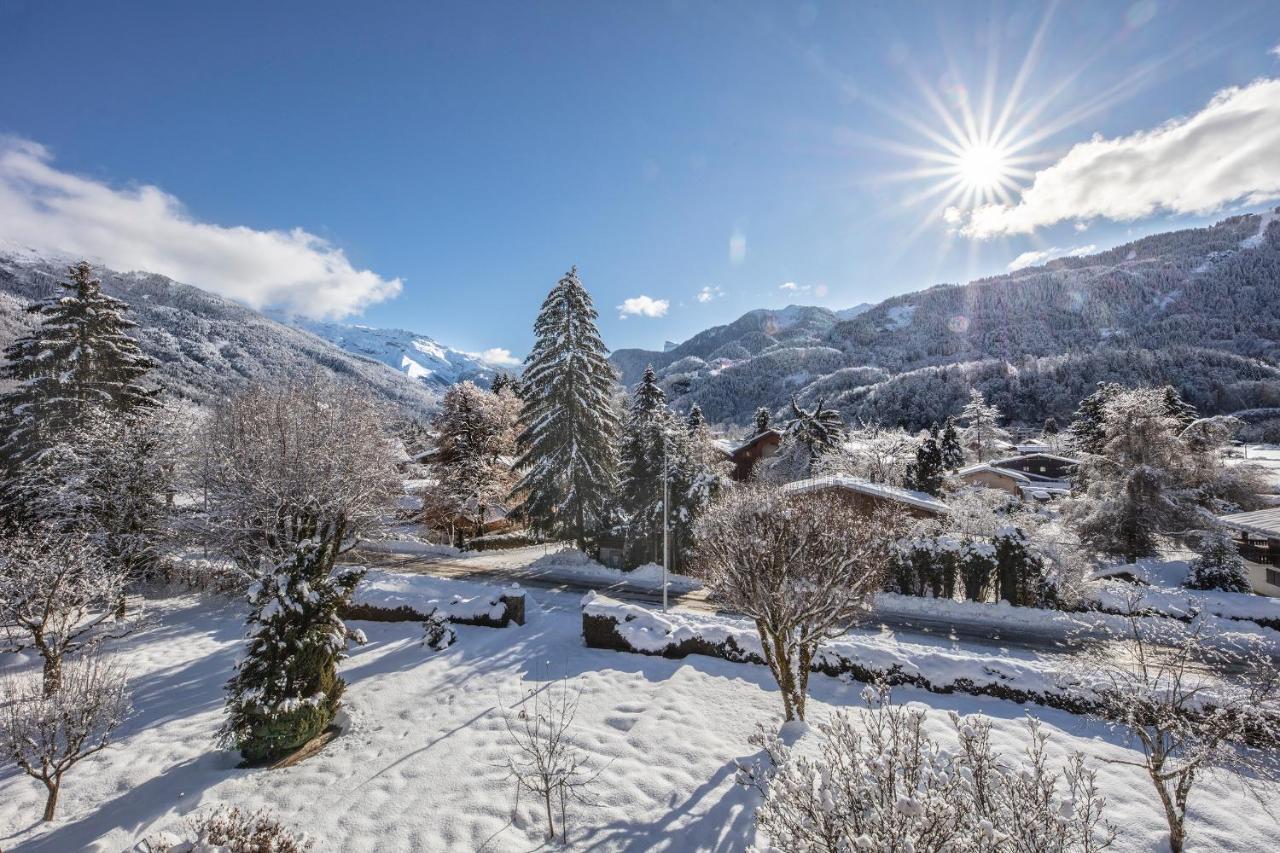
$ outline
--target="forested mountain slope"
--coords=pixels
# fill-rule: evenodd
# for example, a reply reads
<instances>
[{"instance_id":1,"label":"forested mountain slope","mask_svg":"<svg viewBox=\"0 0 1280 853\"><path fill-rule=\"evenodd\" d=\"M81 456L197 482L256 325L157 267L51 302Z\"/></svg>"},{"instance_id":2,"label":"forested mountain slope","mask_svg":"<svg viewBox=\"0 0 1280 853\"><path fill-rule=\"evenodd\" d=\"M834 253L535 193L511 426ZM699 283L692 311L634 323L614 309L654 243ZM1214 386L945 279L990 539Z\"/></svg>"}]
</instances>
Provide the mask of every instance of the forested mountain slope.
<instances>
[{"instance_id":1,"label":"forested mountain slope","mask_svg":"<svg viewBox=\"0 0 1280 853\"><path fill-rule=\"evenodd\" d=\"M285 325L229 300L160 275L145 273L121 273L95 266L105 292L130 304L129 317L140 327L134 331L144 351L159 363L157 380L169 393L201 403L250 383L296 377L317 369L352 381L410 412L423 413L433 405L436 395L430 387L369 358L357 357L307 332ZM66 278L67 259L51 259L0 253L0 346L6 346L33 322L24 307L57 291L56 282Z\"/></svg>"},{"instance_id":2,"label":"forested mountain slope","mask_svg":"<svg viewBox=\"0 0 1280 853\"><path fill-rule=\"evenodd\" d=\"M626 379L646 361L653 363L678 406L698 403L711 421L745 422L758 405L779 409L793 393L806 402L823 396L849 419L864 418L917 427L957 412L971 384L981 388L1013 419L1034 422L1047 416L1068 417L1079 399L1099 380L1176 384L1205 413L1278 405L1280 389L1280 216L1235 216L1211 227L1158 234L1091 256L1056 259L1043 266L957 285L943 285L890 299L822 328L832 312L798 308L797 332L752 337L770 312L751 312L734 323L706 331L666 354L624 349L614 356Z\"/></svg>"}]
</instances>

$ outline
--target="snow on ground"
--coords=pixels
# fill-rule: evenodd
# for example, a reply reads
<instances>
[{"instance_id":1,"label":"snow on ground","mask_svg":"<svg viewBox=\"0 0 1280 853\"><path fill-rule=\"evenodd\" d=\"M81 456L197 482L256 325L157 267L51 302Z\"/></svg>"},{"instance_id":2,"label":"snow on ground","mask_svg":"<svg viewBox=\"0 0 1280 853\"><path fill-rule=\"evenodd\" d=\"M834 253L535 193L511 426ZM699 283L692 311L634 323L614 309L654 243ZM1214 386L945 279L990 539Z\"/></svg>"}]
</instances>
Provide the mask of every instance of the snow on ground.
<instances>
[{"instance_id":1,"label":"snow on ground","mask_svg":"<svg viewBox=\"0 0 1280 853\"><path fill-rule=\"evenodd\" d=\"M630 571L626 571L602 565L576 549L568 548L562 550L552 550L529 563L524 554L509 551L513 564L517 563L533 574L542 574L577 577L583 580L605 583L624 583L634 586L660 590L662 583L662 568L660 564L649 563ZM690 577L669 572L667 576L668 589L682 591L701 587L700 581Z\"/></svg>"},{"instance_id":2,"label":"snow on ground","mask_svg":"<svg viewBox=\"0 0 1280 853\"><path fill-rule=\"evenodd\" d=\"M571 820L571 848L598 850L743 850L751 837L751 798L733 783L735 760L756 755L747 738L757 724L777 721L781 704L766 668L700 657L677 661L583 647L577 596L544 593L525 626L496 629L460 626L458 643L440 654L423 649L417 623L357 623L370 639L343 665L350 730L317 755L292 768L277 771L236 769L237 757L216 747L212 738L222 720L223 686L242 644L243 607L182 597L154 602L158 625L120 644L132 670L135 710L116 747L87 759L67 776L59 820L46 827L38 822L44 791L34 780L0 769L0 845L7 851L121 851L150 831L179 826L183 815L224 804L273 809L286 824L309 831L324 851L526 851L541 848L541 826L526 796L513 823L511 787L499 766L508 751L502 713L532 684L564 673L583 688L573 739L603 769L592 795L599 805ZM1207 779L1192 795L1190 850L1240 851L1269 849L1279 827L1229 779ZM1140 770L1098 763L1100 782L1110 799L1109 817L1120 829L1119 851L1159 851L1164 833L1155 798ZM985 713L994 720L993 740L1010 755L1022 749L1023 706L1003 701L901 689L895 698L928 704L931 731L943 740L951 729L944 712ZM1111 760L1129 755L1115 734L1097 721L1049 709L1033 708L1051 735L1055 760L1071 747ZM862 685L813 676L810 722L819 722L835 708L856 705ZM457 594L474 597L485 587L450 581Z\"/></svg>"},{"instance_id":3,"label":"snow on ground","mask_svg":"<svg viewBox=\"0 0 1280 853\"><path fill-rule=\"evenodd\" d=\"M1131 565L1117 565L1108 568L1131 574L1144 583L1135 586L1132 582L1102 579L1090 585L1088 596L1095 604L1109 611L1123 611L1127 606L1127 596L1140 592L1137 606L1141 609L1181 618L1197 612L1205 612L1226 620L1261 620L1280 625L1280 598L1245 593L1193 590L1182 586L1189 572L1189 559L1145 559ZM1280 640L1280 633L1270 629L1262 629L1258 632L1275 640ZM1226 621L1222 630L1242 630L1242 626L1232 626Z\"/></svg>"}]
</instances>

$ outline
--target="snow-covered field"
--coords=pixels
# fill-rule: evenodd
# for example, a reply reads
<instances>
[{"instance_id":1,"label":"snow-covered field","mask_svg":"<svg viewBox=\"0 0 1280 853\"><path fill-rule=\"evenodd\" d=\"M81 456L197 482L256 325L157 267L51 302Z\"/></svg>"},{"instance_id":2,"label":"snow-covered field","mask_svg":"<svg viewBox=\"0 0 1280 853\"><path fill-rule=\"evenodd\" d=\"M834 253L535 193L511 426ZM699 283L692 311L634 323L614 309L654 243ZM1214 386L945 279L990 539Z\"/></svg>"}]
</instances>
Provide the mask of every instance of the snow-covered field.
<instances>
[{"instance_id":1,"label":"snow-covered field","mask_svg":"<svg viewBox=\"0 0 1280 853\"><path fill-rule=\"evenodd\" d=\"M735 760L756 755L747 739L757 723L776 720L781 702L765 668L700 657L677 661L585 648L581 640L578 596L539 593L525 626L496 629L460 626L458 643L440 654L423 649L419 624L358 623L370 640L344 664L349 731L315 756L287 770L236 770L237 756L218 749L212 738L222 719L223 685L241 645L242 607L182 597L153 602L157 626L120 644L132 671L135 711L116 746L73 769L64 787L60 818L49 826L38 823L44 789L9 770L0 772L0 847L7 851L121 851L149 832L180 824L184 815L223 804L272 808L285 823L310 832L325 851L527 851L541 847L541 825L527 796L513 820L511 784L500 767L508 752L503 714L529 687L564 674L583 689L573 738L602 771L590 795L598 804L571 819L571 847L598 850L743 850L752 839L751 798L733 783ZM1269 850L1280 828L1228 778L1207 779L1193 795L1190 850L1242 851ZM1162 823L1151 788L1138 769L1097 764L1122 852L1161 850ZM994 741L1009 754L1020 750L1024 707L1008 702L901 689L895 698L928 704L933 734L947 738L946 711L983 712L995 721ZM1084 717L1033 707L1053 737L1054 756L1075 747L1096 758L1123 758L1128 753L1108 727ZM809 718L818 722L834 708L858 704L861 685L814 675ZM476 597L490 588L448 581L455 594Z\"/></svg>"}]
</instances>

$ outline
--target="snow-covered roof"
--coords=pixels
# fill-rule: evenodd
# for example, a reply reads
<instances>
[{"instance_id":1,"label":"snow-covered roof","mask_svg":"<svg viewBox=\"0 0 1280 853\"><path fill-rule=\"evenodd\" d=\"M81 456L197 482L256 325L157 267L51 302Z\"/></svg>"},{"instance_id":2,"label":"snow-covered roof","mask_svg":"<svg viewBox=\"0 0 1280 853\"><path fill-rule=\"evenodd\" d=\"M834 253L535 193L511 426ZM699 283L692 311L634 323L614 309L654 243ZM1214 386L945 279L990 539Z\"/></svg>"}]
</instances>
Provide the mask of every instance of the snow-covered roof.
<instances>
[{"instance_id":1,"label":"snow-covered roof","mask_svg":"<svg viewBox=\"0 0 1280 853\"><path fill-rule=\"evenodd\" d=\"M830 488L842 488L879 498L904 503L933 512L944 514L949 512L949 508L945 503L926 493L872 482L847 475L831 475L792 482L783 486L783 491L797 493L801 493Z\"/></svg>"},{"instance_id":2,"label":"snow-covered roof","mask_svg":"<svg viewBox=\"0 0 1280 853\"><path fill-rule=\"evenodd\" d=\"M1001 476L1005 476L1023 482L1030 483L1032 479L1023 473L1016 470L1004 468L998 468L990 464L980 463L960 469L955 473L959 476L963 476L980 472L988 472Z\"/></svg>"},{"instance_id":3,"label":"snow-covered roof","mask_svg":"<svg viewBox=\"0 0 1280 853\"><path fill-rule=\"evenodd\" d=\"M1019 461L1033 457L1040 457L1057 461L1073 465L1079 465L1080 459L1073 458L1051 453L1037 451L1020 455L991 460L989 464L996 466Z\"/></svg>"},{"instance_id":4,"label":"snow-covered roof","mask_svg":"<svg viewBox=\"0 0 1280 853\"><path fill-rule=\"evenodd\" d=\"M1272 507L1255 511L1219 516L1218 520L1223 524L1232 528L1256 535L1271 538L1280 538L1280 507Z\"/></svg>"},{"instance_id":5,"label":"snow-covered roof","mask_svg":"<svg viewBox=\"0 0 1280 853\"><path fill-rule=\"evenodd\" d=\"M1046 453L1052 451L1052 446L1044 442L1030 441L1028 442L1022 442L1014 445L1015 449L1021 454Z\"/></svg>"}]
</instances>

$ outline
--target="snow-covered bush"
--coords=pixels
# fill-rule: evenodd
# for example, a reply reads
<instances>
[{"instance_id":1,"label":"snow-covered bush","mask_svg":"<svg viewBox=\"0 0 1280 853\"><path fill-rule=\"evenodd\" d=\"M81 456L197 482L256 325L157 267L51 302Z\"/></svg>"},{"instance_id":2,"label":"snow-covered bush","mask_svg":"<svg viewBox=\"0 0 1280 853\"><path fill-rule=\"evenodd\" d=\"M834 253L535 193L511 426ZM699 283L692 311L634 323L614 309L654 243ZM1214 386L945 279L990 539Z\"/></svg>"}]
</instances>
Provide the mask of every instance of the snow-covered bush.
<instances>
[{"instance_id":1,"label":"snow-covered bush","mask_svg":"<svg viewBox=\"0 0 1280 853\"><path fill-rule=\"evenodd\" d=\"M1247 593L1252 591L1247 575L1245 564L1229 531L1221 526L1215 526L1203 534L1198 550L1198 557L1192 562L1186 586L1194 589Z\"/></svg>"},{"instance_id":2,"label":"snow-covered bush","mask_svg":"<svg viewBox=\"0 0 1280 853\"><path fill-rule=\"evenodd\" d=\"M0 696L4 696L4 704L0 706L0 755L46 786L47 796L43 819L50 822L54 819L63 777L79 761L107 747L115 730L122 723L130 708L126 676L121 666L94 653L66 663L57 687L50 691L40 675L29 673L9 677L0 682Z\"/></svg>"},{"instance_id":3,"label":"snow-covered bush","mask_svg":"<svg viewBox=\"0 0 1280 853\"><path fill-rule=\"evenodd\" d=\"M265 810L249 812L236 807L223 807L187 820L185 839L167 831L151 836L129 853L303 853L313 848L313 843L305 833L296 833L281 823Z\"/></svg>"},{"instance_id":4,"label":"snow-covered bush","mask_svg":"<svg viewBox=\"0 0 1280 853\"><path fill-rule=\"evenodd\" d=\"M222 741L239 749L246 760L254 762L277 758L297 748L322 731L332 721L345 685L337 673L337 663L342 659L348 640L363 641L362 635L347 629L338 614L364 573L354 566L333 571L327 549L339 547L334 543L324 545L306 540L299 544L291 558L279 562L250 589L249 646L228 686L228 719L220 734Z\"/></svg>"},{"instance_id":5,"label":"snow-covered bush","mask_svg":"<svg viewBox=\"0 0 1280 853\"><path fill-rule=\"evenodd\" d=\"M424 633L423 644L435 651L442 651L450 646L456 641L457 635L449 621L448 617L437 609L431 612L423 622Z\"/></svg>"},{"instance_id":6,"label":"snow-covered bush","mask_svg":"<svg viewBox=\"0 0 1280 853\"><path fill-rule=\"evenodd\" d=\"M997 597L1015 605L1039 607L1051 604L1054 598L1054 589L1046 575L1044 561L1022 528L1010 525L999 529L993 541L994 554L996 565Z\"/></svg>"},{"instance_id":7,"label":"snow-covered bush","mask_svg":"<svg viewBox=\"0 0 1280 853\"><path fill-rule=\"evenodd\" d=\"M887 588L891 591L907 595L951 599L955 596L957 585L957 571L961 558L962 541L953 536L934 532L934 536L918 530L916 534L900 540L894 546L891 554ZM922 525L932 532L936 525Z\"/></svg>"},{"instance_id":8,"label":"snow-covered bush","mask_svg":"<svg viewBox=\"0 0 1280 853\"><path fill-rule=\"evenodd\" d=\"M990 742L991 724L982 717L950 716L956 733L953 744L943 745L926 733L924 709L890 705L888 693L869 688L863 693L870 707L853 715L838 711L817 728L820 752L813 757L762 731L755 740L764 750L767 760L740 767L738 781L761 789L765 797L755 816L758 827L766 833L772 848L797 853L875 851L922 853L1024 853L1093 853L1111 845L1115 831L1103 818L1105 801L1096 786L1095 775L1077 752L1060 768L1050 767L1046 753L1048 738L1034 718L1028 720L1028 743L1021 757L1001 756Z\"/></svg>"}]
</instances>

